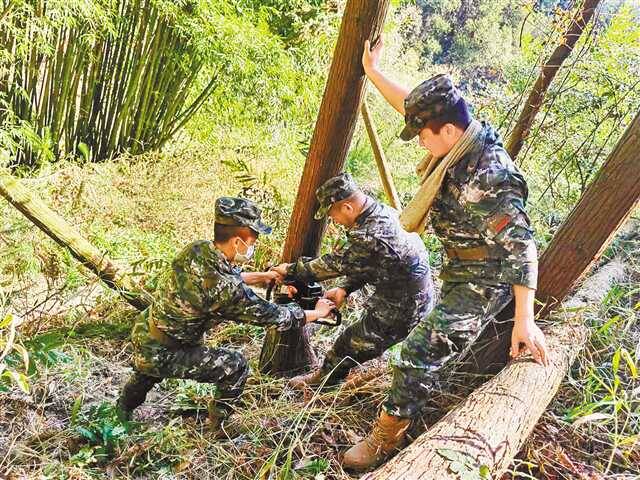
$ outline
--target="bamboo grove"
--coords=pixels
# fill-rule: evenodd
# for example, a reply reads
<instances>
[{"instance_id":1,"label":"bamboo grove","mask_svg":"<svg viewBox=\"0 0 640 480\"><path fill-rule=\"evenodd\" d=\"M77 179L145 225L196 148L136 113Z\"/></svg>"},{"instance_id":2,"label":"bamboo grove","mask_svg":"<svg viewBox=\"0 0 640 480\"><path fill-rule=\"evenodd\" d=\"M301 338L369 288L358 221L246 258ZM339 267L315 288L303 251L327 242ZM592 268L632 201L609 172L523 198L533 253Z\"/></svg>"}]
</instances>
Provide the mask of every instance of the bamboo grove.
<instances>
[{"instance_id":1,"label":"bamboo grove","mask_svg":"<svg viewBox=\"0 0 640 480\"><path fill-rule=\"evenodd\" d=\"M126 151L136 153L159 147L191 117L215 87L215 77L203 82L196 82L205 60L202 47L193 36L199 19L196 5L192 1L172 2L157 0L75 0L68 2L49 0L4 0L0 13L0 125L10 115L23 125L28 125L33 137L46 143L53 159L69 154L81 155L88 160L99 161ZM41 153L28 138L19 141L17 160L18 165L35 166Z\"/></svg>"}]
</instances>

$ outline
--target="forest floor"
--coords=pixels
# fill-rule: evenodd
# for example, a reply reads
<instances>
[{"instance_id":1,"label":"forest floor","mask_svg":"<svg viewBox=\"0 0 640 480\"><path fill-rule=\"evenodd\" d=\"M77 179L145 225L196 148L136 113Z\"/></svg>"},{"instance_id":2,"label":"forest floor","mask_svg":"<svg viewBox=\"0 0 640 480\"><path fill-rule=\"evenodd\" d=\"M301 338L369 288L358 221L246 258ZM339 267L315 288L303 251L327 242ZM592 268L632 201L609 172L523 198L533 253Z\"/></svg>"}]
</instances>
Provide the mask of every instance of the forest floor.
<instances>
[{"instance_id":1,"label":"forest floor","mask_svg":"<svg viewBox=\"0 0 640 480\"><path fill-rule=\"evenodd\" d=\"M207 336L207 343L240 349L250 360L253 372L236 411L217 433L207 426L206 404L216 388L189 381L167 380L156 386L130 423L118 421L112 406L131 369L128 335L135 312L114 294L106 290L54 246L25 251L25 243L50 244L5 205L6 223L0 239L6 244L2 263L5 280L10 265L39 273L24 275L24 282L13 282L10 294L11 311L21 316L20 340L29 352L33 370L28 394L15 388L0 394L0 478L80 479L100 478L288 479L292 478L351 479L338 462L345 449L367 433L390 382L387 357L366 365L357 384L304 395L287 387L286 380L258 374L256 366L264 331L252 326L229 324L219 326ZM604 301L581 313L592 334L588 347L581 353L557 395L503 479L520 478L551 479L640 479L640 378L637 371L640 354L640 240L629 232L619 235L605 255L605 260L617 259L625 274L609 288ZM199 199L193 205L206 205L207 179L182 174L180 190L165 181L170 162L149 163L143 173L128 171L117 163L58 171L32 185L61 206L76 202L74 221L90 238L127 261L130 250L141 246L169 257L177 243L204 233L209 212L198 210L190 226L183 213L165 210L164 204L177 208L191 197ZM461 399L444 391L435 393L431 408L422 420L427 425L453 407ZM322 353L340 331L324 327L314 335L314 346ZM354 298L347 310L346 323L355 319L362 309L363 298ZM157 188L149 194L143 187L152 176ZM75 194L82 189L90 194L93 206ZM145 231L168 232L163 236L144 236ZM106 175L112 175L113 184L104 185ZM219 179L225 172L206 173ZM116 219L113 231L107 226Z\"/></svg>"}]
</instances>

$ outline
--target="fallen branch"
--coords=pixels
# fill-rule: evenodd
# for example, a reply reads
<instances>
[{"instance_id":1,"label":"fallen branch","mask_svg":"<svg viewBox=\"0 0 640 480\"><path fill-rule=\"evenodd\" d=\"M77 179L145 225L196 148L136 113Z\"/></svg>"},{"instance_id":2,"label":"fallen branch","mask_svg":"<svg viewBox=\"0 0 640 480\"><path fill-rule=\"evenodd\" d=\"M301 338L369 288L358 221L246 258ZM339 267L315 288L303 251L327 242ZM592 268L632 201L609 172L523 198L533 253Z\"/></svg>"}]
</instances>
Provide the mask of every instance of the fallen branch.
<instances>
[{"instance_id":1,"label":"fallen branch","mask_svg":"<svg viewBox=\"0 0 640 480\"><path fill-rule=\"evenodd\" d=\"M92 271L108 286L117 291L129 304L142 311L149 303L148 294L136 286L126 274L122 273L109 258L90 243L75 229L33 194L14 177L8 173L0 171L0 194L34 224L61 246L67 248L75 258Z\"/></svg>"}]
</instances>

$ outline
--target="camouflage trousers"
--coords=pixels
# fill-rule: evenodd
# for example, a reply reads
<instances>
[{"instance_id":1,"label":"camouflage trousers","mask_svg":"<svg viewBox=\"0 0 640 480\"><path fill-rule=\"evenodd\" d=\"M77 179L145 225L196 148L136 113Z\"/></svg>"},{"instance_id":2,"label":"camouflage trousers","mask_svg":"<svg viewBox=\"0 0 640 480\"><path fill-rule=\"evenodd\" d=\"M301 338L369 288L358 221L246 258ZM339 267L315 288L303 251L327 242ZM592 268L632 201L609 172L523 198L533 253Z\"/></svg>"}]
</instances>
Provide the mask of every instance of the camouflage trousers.
<instances>
[{"instance_id":1,"label":"camouflage trousers","mask_svg":"<svg viewBox=\"0 0 640 480\"><path fill-rule=\"evenodd\" d=\"M239 396L242 392L249 373L249 368L245 359L241 353L233 350L221 348L214 348L201 345L181 348L171 348L153 343L135 347L134 362L134 373L124 387L120 400L121 406L127 410L132 410L144 402L147 394L155 384L160 382L165 378L191 379L200 382L217 384L218 389L218 400L231 400Z\"/></svg>"},{"instance_id":2,"label":"camouflage trousers","mask_svg":"<svg viewBox=\"0 0 640 480\"><path fill-rule=\"evenodd\" d=\"M369 360L376 358L389 348L405 339L409 333L418 323L433 308L434 300L434 290L431 278L425 280L426 286L416 294L408 295L400 301L394 301L387 298L379 298L374 294L370 300L368 307L359 319L344 330L339 336L330 350L326 354L321 370L322 374L328 377L326 381L327 385L335 384L346 377L350 369Z\"/></svg>"},{"instance_id":3,"label":"camouflage trousers","mask_svg":"<svg viewBox=\"0 0 640 480\"><path fill-rule=\"evenodd\" d=\"M403 344L398 356L392 360L393 376L391 388L383 408L391 415L409 418L418 414L424 406L430 393L438 384L440 371L472 342L477 338L486 324L512 300L512 286L507 284L488 285L469 282L461 283L445 282L442 288L440 301L431 312L410 333Z\"/></svg>"}]
</instances>

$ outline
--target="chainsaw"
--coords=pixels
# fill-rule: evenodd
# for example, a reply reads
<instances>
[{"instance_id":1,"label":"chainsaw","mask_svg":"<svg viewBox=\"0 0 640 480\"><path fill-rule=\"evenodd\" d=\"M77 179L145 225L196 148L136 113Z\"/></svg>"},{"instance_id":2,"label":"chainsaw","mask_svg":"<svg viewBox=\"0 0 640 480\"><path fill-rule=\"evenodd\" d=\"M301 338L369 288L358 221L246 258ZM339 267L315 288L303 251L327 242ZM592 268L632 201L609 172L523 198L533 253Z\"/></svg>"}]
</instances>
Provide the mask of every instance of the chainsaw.
<instances>
[{"instance_id":1,"label":"chainsaw","mask_svg":"<svg viewBox=\"0 0 640 480\"><path fill-rule=\"evenodd\" d=\"M303 310L313 310L318 300L324 296L324 289L319 283L315 282L307 283L289 278L285 278L284 282L276 288L276 284L273 280L269 285L266 292L266 299L270 302L273 296L273 302L277 304L288 304L294 302L298 304ZM334 327L341 325L342 321L342 316L339 309L335 308L331 311L333 320L327 319L319 319L312 323ZM294 293L287 287L293 287Z\"/></svg>"}]
</instances>

